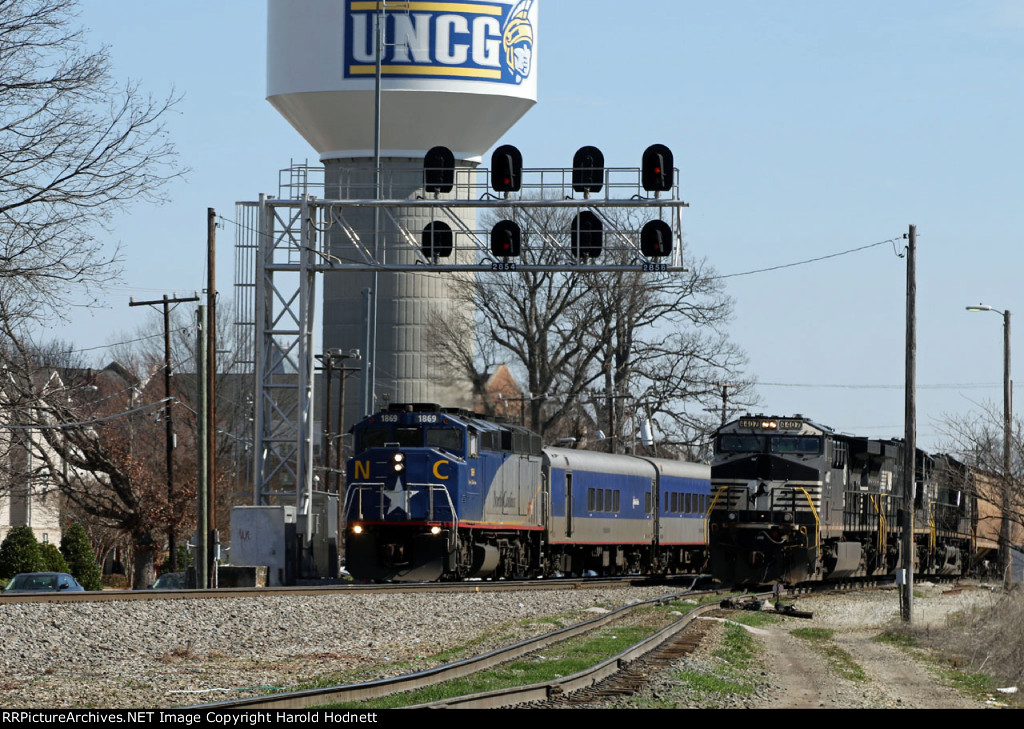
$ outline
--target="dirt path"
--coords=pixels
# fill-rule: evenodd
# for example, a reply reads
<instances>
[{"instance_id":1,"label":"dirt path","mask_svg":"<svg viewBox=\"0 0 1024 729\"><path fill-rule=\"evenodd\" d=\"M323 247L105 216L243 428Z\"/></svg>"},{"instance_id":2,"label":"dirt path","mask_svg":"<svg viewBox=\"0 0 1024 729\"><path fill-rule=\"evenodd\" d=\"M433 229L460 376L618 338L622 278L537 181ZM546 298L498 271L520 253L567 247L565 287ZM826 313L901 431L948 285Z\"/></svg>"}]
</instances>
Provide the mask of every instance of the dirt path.
<instances>
[{"instance_id":1,"label":"dirt path","mask_svg":"<svg viewBox=\"0 0 1024 729\"><path fill-rule=\"evenodd\" d=\"M814 614L810 620L784 616L761 626L744 628L755 638L752 664L725 639L735 616L717 617L702 647L654 678L635 697L610 703L618 708L747 708L796 709L907 708L960 709L1007 705L1000 694L993 701L965 696L950 686L923 650L875 640L881 634L900 625L898 595L893 589L851 593L829 593L798 598L796 607ZM995 601L994 592L981 588L950 589L940 585L922 584L915 587L915 595L921 594L915 610L914 628L944 626L949 616ZM811 628L817 640L792 634L796 630Z\"/></svg>"},{"instance_id":2,"label":"dirt path","mask_svg":"<svg viewBox=\"0 0 1024 729\"><path fill-rule=\"evenodd\" d=\"M756 632L766 643L765 653L769 661L769 672L774 678L773 690L767 698L755 706L759 708L813 708L834 705L836 691L830 690L833 683L829 680L827 664L824 659L810 650L805 641L794 639L785 628L760 629Z\"/></svg>"},{"instance_id":3,"label":"dirt path","mask_svg":"<svg viewBox=\"0 0 1024 729\"><path fill-rule=\"evenodd\" d=\"M765 641L765 668L771 679L771 687L753 705L758 708L985 708L985 701L963 696L947 684L923 657L911 650L875 640L887 625L892 623L899 609L893 598L883 593L863 596L839 595L807 600L800 605L815 612L811 622L786 619L783 623L757 630L759 637ZM789 632L802 627L814 627L834 630L830 644L842 649L863 672L863 680L844 679L815 646L819 643L795 637ZM943 619L947 611L956 611L962 599L952 595L946 599L938 592L929 599L934 614L921 616L922 621ZM943 599L950 605L939 607Z\"/></svg>"},{"instance_id":4,"label":"dirt path","mask_svg":"<svg viewBox=\"0 0 1024 729\"><path fill-rule=\"evenodd\" d=\"M985 708L985 702L964 697L943 683L942 679L923 662L912 657L902 648L876 642L877 629L836 634L833 642L848 653L866 676L862 681L852 681L840 676L822 655L812 649L810 642L790 635L789 630L796 626L784 625L769 629L764 637L773 686L767 697L753 706L762 708Z\"/></svg>"}]
</instances>

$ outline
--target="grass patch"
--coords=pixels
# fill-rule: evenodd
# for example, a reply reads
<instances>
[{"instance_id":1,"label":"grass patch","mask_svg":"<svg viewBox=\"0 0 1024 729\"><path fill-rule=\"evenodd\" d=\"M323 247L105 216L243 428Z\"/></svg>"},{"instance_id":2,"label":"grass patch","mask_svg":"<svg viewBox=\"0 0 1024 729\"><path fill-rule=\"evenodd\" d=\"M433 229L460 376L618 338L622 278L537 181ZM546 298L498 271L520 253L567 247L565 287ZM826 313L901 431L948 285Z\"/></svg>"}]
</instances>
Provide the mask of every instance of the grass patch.
<instances>
[{"instance_id":1,"label":"grass patch","mask_svg":"<svg viewBox=\"0 0 1024 729\"><path fill-rule=\"evenodd\" d=\"M619 626L603 628L594 635L561 643L526 657L478 674L414 691L365 702L346 702L328 705L322 708L347 709L395 708L514 686L527 685L570 675L590 667L626 649L654 632L657 628L650 626Z\"/></svg>"},{"instance_id":2,"label":"grass patch","mask_svg":"<svg viewBox=\"0 0 1024 729\"><path fill-rule=\"evenodd\" d=\"M863 669L855 662L850 654L832 641L834 630L818 628L800 628L789 631L792 636L809 641L812 648L826 659L831 668L837 672L841 677L854 682L863 682L867 678Z\"/></svg>"},{"instance_id":3,"label":"grass patch","mask_svg":"<svg viewBox=\"0 0 1024 729\"><path fill-rule=\"evenodd\" d=\"M748 695L754 693L755 687L753 682L721 675L690 670L675 672L673 677L690 690L700 692L703 696L722 697L736 695Z\"/></svg>"},{"instance_id":4,"label":"grass patch","mask_svg":"<svg viewBox=\"0 0 1024 729\"><path fill-rule=\"evenodd\" d=\"M743 611L730 618L731 621L752 627L759 627L769 625L777 624L781 622L781 617L773 613L758 611Z\"/></svg>"},{"instance_id":5,"label":"grass patch","mask_svg":"<svg viewBox=\"0 0 1024 729\"><path fill-rule=\"evenodd\" d=\"M741 626L727 624L721 641L713 655L717 660L708 671L686 669L675 671L670 674L671 679L687 692L699 695L704 699L716 701L731 696L753 694L757 684L750 677L751 670L757 667L762 644ZM670 702L660 702L649 697L638 697L634 702L636 706L647 708L675 708L675 704Z\"/></svg>"},{"instance_id":6,"label":"grass patch","mask_svg":"<svg viewBox=\"0 0 1024 729\"><path fill-rule=\"evenodd\" d=\"M904 630L896 628L891 628L874 637L874 641L880 643L887 644L903 648L914 648L918 647L918 642L914 635Z\"/></svg>"},{"instance_id":7,"label":"grass patch","mask_svg":"<svg viewBox=\"0 0 1024 729\"><path fill-rule=\"evenodd\" d=\"M458 646L444 650L434 655L433 659L443 664L453 662L477 655L479 651L479 646L492 640L496 640L501 644L512 644L518 641L515 633L506 633L500 634L495 639L493 634L478 637Z\"/></svg>"},{"instance_id":8,"label":"grass patch","mask_svg":"<svg viewBox=\"0 0 1024 729\"><path fill-rule=\"evenodd\" d=\"M746 670L754 663L758 652L758 642L748 631L738 626L729 626L724 635L722 641L714 655L727 664L741 670Z\"/></svg>"},{"instance_id":9,"label":"grass patch","mask_svg":"<svg viewBox=\"0 0 1024 729\"><path fill-rule=\"evenodd\" d=\"M464 643L425 657L433 665L451 663L478 655L482 652L480 646L487 644L510 645L522 639L517 633L511 632L512 624L506 624ZM300 690L324 688L371 681L381 677L381 666L375 665L338 672L327 673L299 684L278 690ZM527 626L537 624L550 625L552 629L559 629L572 622L572 618L568 616L552 616L525 620L518 624ZM422 669L425 665L406 661L388 663L389 673L396 674L410 673Z\"/></svg>"},{"instance_id":10,"label":"grass patch","mask_svg":"<svg viewBox=\"0 0 1024 729\"><path fill-rule=\"evenodd\" d=\"M992 676L982 673L965 672L952 666L938 666L938 672L948 684L961 693L979 698L984 698L988 695L994 693L997 686Z\"/></svg>"}]
</instances>

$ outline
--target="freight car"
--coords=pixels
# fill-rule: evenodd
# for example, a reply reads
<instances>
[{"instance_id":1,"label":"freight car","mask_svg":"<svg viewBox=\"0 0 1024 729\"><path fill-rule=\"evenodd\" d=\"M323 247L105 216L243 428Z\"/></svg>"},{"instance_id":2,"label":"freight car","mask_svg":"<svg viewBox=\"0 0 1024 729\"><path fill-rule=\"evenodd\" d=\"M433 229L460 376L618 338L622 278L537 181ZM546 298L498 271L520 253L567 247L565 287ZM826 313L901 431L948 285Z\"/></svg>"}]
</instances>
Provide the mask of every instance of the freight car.
<instances>
[{"instance_id":1,"label":"freight car","mask_svg":"<svg viewBox=\"0 0 1024 729\"><path fill-rule=\"evenodd\" d=\"M698 570L705 561L705 515L710 502L710 471L708 466L672 460L543 447L539 436L523 428L486 419L476 414L429 404L391 405L387 410L367 417L353 427L355 455L346 465L345 534L346 568L357 580L416 581L528 577L564 574L672 573Z\"/></svg>"},{"instance_id":2,"label":"freight car","mask_svg":"<svg viewBox=\"0 0 1024 729\"><path fill-rule=\"evenodd\" d=\"M904 490L902 465L905 454L902 441L847 436L799 415L787 417L746 416L722 426L716 433L711 473L712 501L708 526L709 557L713 578L727 584L764 584L846 579L850 577L892 575L900 565ZM961 575L969 568L975 549L976 506L968 469L948 455L932 456L918 449L915 454L914 547L915 573L926 575Z\"/></svg>"}]
</instances>

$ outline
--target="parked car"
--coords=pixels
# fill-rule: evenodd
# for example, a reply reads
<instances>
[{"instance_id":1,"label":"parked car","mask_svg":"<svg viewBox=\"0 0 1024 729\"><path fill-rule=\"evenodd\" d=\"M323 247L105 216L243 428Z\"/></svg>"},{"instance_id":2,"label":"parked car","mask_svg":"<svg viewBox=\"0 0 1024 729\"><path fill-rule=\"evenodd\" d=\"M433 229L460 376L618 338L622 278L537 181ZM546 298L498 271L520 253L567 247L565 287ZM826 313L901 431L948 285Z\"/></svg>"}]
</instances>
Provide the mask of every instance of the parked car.
<instances>
[{"instance_id":1,"label":"parked car","mask_svg":"<svg viewBox=\"0 0 1024 729\"><path fill-rule=\"evenodd\" d=\"M21 573L16 575L3 590L3 594L38 592L81 592L86 590L71 574L54 572L39 572L37 573Z\"/></svg>"},{"instance_id":2,"label":"parked car","mask_svg":"<svg viewBox=\"0 0 1024 729\"><path fill-rule=\"evenodd\" d=\"M185 572L170 572L160 575L152 586L152 589L171 589L175 590L186 589L186 577Z\"/></svg>"}]
</instances>

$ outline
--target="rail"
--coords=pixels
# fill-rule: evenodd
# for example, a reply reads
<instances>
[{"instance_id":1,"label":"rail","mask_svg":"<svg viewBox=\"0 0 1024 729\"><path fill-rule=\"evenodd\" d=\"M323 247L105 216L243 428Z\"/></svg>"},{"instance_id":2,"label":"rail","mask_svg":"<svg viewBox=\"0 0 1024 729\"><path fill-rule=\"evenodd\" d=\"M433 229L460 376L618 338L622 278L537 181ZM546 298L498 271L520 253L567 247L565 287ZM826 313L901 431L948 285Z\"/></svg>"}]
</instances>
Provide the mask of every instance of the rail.
<instances>
[{"instance_id":1,"label":"rail","mask_svg":"<svg viewBox=\"0 0 1024 729\"><path fill-rule=\"evenodd\" d=\"M676 593L626 606L596 618L481 655L412 674L365 683L315 689L188 707L193 710L256 709L302 709L334 703L368 700L434 685L473 674L545 648L549 646L596 630L639 608L694 596L702 593ZM554 682L563 687L555 690L577 690L571 687L589 685L613 672L617 667L651 650L670 639L698 616L718 607L717 602L696 609L638 644L590 669ZM535 685L455 698L430 706L496 707L516 704L547 697L548 691L539 696L541 690Z\"/></svg>"}]
</instances>

